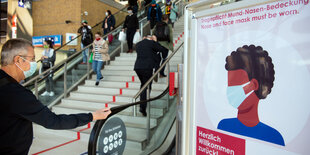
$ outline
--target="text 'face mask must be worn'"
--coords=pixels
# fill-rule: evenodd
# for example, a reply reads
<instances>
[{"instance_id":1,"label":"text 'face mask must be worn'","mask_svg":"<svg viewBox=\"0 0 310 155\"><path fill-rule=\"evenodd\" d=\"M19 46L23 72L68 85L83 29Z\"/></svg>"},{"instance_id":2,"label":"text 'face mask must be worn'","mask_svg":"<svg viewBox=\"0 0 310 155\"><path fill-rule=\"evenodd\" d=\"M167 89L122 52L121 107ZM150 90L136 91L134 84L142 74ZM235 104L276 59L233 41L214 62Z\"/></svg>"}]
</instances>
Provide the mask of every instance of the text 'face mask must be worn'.
<instances>
[{"instance_id":1,"label":"text 'face mask must be worn'","mask_svg":"<svg viewBox=\"0 0 310 155\"><path fill-rule=\"evenodd\" d=\"M232 86L228 86L227 89L227 95L228 101L233 107L237 109L246 98L254 92L254 90L253 90L247 94L245 94L245 92L243 88L245 86L251 83L249 82L246 83L241 85Z\"/></svg>"}]
</instances>

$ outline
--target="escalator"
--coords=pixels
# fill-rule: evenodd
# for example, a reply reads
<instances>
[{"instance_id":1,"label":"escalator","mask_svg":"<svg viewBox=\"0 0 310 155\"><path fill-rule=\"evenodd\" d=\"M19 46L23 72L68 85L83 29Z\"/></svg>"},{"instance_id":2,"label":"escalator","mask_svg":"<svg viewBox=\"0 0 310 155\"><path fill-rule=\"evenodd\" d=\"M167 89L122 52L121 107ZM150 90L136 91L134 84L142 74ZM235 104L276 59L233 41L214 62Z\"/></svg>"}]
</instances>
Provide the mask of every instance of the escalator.
<instances>
[{"instance_id":1,"label":"escalator","mask_svg":"<svg viewBox=\"0 0 310 155\"><path fill-rule=\"evenodd\" d=\"M123 53L125 45L115 40L111 45L115 44L115 48L110 48L109 52L113 60L107 63L102 71L105 78L98 87L94 87L95 81L90 65L83 65L79 64L82 58L80 52L75 53L69 57L70 61L65 61L55 66L54 70L58 70L55 74L54 79L58 93L54 98L45 100L39 96L40 92L44 90L44 77L33 80L27 81L33 88L34 93L38 96L40 100L52 109L52 111L58 114L65 114L89 112L104 107L106 104L113 109L119 109L130 103L138 101L137 98L133 98L140 90L140 83L137 76L133 71L133 66L136 55L135 53L129 54ZM151 98L164 95L150 103L150 119L146 118L137 112L137 106L131 106L117 112L112 118L117 117L121 119L125 124L127 133L126 140L126 147L123 154L151 154L155 150L160 148L169 132L173 130L172 127L175 117L176 97L169 97L165 90L166 90L168 78L161 78L157 83L153 83L152 89ZM34 136L33 146L31 147L30 154L85 154L90 153L90 141L91 137L95 137L99 138L101 127L98 127L98 122L93 122L85 126L71 130L61 131L48 130L34 124ZM182 63L182 54L183 49L182 45L183 19L181 18L175 25L175 31L174 35L175 41L175 45L178 49L175 53L171 53L168 63L170 70L165 72L177 72L177 64ZM143 32L149 32L146 20L142 18L140 22L143 26ZM99 150L98 144L92 144L92 152L96 154ZM119 30L115 30L112 34L117 38ZM97 135L91 136L94 131Z\"/></svg>"}]
</instances>

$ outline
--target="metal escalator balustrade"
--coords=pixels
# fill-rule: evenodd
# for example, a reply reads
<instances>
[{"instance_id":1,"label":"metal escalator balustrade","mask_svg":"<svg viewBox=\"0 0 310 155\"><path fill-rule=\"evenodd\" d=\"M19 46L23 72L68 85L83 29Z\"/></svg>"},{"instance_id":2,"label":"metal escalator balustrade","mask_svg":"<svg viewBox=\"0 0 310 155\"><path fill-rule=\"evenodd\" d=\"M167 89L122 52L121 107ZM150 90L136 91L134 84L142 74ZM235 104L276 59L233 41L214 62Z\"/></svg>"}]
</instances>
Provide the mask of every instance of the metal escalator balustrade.
<instances>
[{"instance_id":1,"label":"metal escalator balustrade","mask_svg":"<svg viewBox=\"0 0 310 155\"><path fill-rule=\"evenodd\" d=\"M147 130L147 143L149 143L152 135L151 134L151 130L150 123L151 119L150 110L150 102L153 101L160 99L164 99L167 100L167 107L169 107L170 103L170 98L168 94L169 90L169 83L167 83L167 87L161 94L156 97L152 98L150 98L150 94L147 88L149 88L150 84L159 73L162 68L167 65L168 70L168 74L169 72L170 64L169 63L173 56L183 47L183 43L181 43L181 44L174 52L173 51L159 68L140 90L139 90L133 98L133 103L129 103L124 105L113 107L111 109L112 113L110 114L106 120L102 120L96 121L96 122L91 132L88 145L88 154L90 155L94 155L101 151L97 150L100 148L99 146L100 142L98 141L104 138L100 137L102 132L104 132L103 129L105 122L110 118L120 112L128 108L129 107L134 106L134 107L143 103L147 103ZM147 100L144 101L140 101L136 102L139 96L146 88L147 90ZM136 108L134 108L134 113L136 113ZM152 152L155 150L152 150L148 152ZM154 147L157 148L159 147Z\"/></svg>"},{"instance_id":2,"label":"metal escalator balustrade","mask_svg":"<svg viewBox=\"0 0 310 155\"><path fill-rule=\"evenodd\" d=\"M53 106L53 111L60 114L67 113L65 114L73 113L77 113L89 111L99 107L101 102L105 102L105 98L110 98L112 97L102 92L95 92L101 90L103 91L107 85L103 85L98 87L89 87L94 84L90 82L93 80L86 80L84 86L79 86L78 90L70 93L70 97L62 100L60 105ZM117 116L124 120L128 124L126 124L128 132L131 133L130 137L126 138L130 139L124 154L139 154L144 151L147 146L146 141L146 127L145 123L147 119L144 117L136 116L138 117L133 117L133 107L132 107L120 112ZM159 123L168 126L163 120L167 116L163 116L168 114L171 119L175 115L169 115L165 108L159 107L154 108L154 105L159 103L166 106L166 105L161 103L162 101L166 102L166 96L163 97L161 97L160 102L156 101L149 104L152 106L152 111L153 115L149 122L151 121L151 129L147 132L150 132L150 137L153 141L152 135L159 130L158 128ZM134 96L140 87L139 83L136 79L136 82L130 83L130 89L126 90L128 96L120 96L116 98L121 98L123 99L117 102L125 102L125 104L132 101L132 96ZM83 143L88 141L84 139L79 141L72 145L79 146L78 150L87 151L83 150L83 146L87 146L88 145ZM114 66L112 64L118 63L122 63L123 59L118 59L122 61L117 61L111 62L112 65L108 65L104 71L104 72L113 71L111 70L105 70ZM39 145L35 145L33 149L41 150L46 148ZM87 136L87 140L89 136L90 128L89 131L82 132L81 135ZM114 82L107 82L105 81L101 84L105 84L114 85L118 83ZM86 71L87 65L78 65L77 69L83 67ZM155 118L153 114L158 115L157 111L161 109L160 116ZM90 73L84 75L84 79L80 79L78 78L81 82L85 80ZM144 136L138 138L134 138L132 134L140 135ZM88 100L89 96L95 96L97 99ZM59 148L54 152L64 151L64 148ZM72 61L78 61L82 57L76 57L76 59L72 59ZM121 105L119 103L109 105L112 107ZM67 64L68 69L72 65L69 61ZM80 128L72 131L71 132L80 131ZM68 75L66 76L72 76L69 78L77 78L74 76ZM160 85L156 84L162 88L164 87L161 83ZM42 142L36 138L38 144ZM155 91L152 91L152 96L154 96ZM156 95L159 94L160 91L157 90ZM39 133L44 132L41 128ZM94 122L89 125L93 127ZM178 38L178 36L174 35L174 38ZM114 51L110 54L116 53L119 53ZM116 113L116 108L112 111ZM126 101L122 98L128 98ZM181 58L176 61L180 62ZM70 92L70 88L66 91ZM133 93L129 95L129 91ZM143 138L141 142L139 138ZM144 25L143 28L148 27ZM72 102L68 103L70 99ZM81 102L83 102L83 106L82 107ZM177 31L180 28L176 28ZM122 49L119 46L118 49ZM131 57L135 55L131 54ZM127 65L133 65L132 63ZM111 81L117 81L116 79ZM110 90L112 88L106 88ZM139 97L139 94L135 95ZM170 109L174 109L171 107L170 105ZM144 22L146 22L145 17ZM163 131L159 133L164 133ZM159 137L155 135L154 137ZM121 54L124 56L124 53ZM115 75L112 77L115 78ZM58 145L56 140L55 144L56 143ZM181 32L177 32L178 34ZM166 62L164 65L168 63ZM63 72L66 70L62 70ZM67 110L64 108L68 108ZM181 41L179 42L178 46ZM63 85L60 86L64 87ZM158 90L164 90L160 89ZM140 29L143 30L145 29ZM146 32L148 31L143 31ZM117 57L120 58L122 57ZM80 71L75 71L78 72ZM165 80L160 80L163 81ZM63 83L64 85L64 80ZM170 102L173 103L175 102ZM130 116L129 114L130 111Z\"/></svg>"},{"instance_id":3,"label":"metal escalator balustrade","mask_svg":"<svg viewBox=\"0 0 310 155\"><path fill-rule=\"evenodd\" d=\"M26 81L23 85L34 92L35 96L45 105L51 107L59 102L63 98L67 97L69 92L73 90L82 82L86 79L89 79L92 71L89 61L86 65L79 64L82 59L82 52L85 50L90 50L92 45L89 45L79 51L75 52L66 59L60 62L51 68L41 73ZM113 14L116 20L120 21L116 28L107 34L102 37L106 39L108 35L113 34L114 40L109 46L109 53L113 61L114 57L124 50L124 44L117 40L117 37L122 28L127 11L127 7L125 7L114 14ZM55 95L53 96L43 96L45 97L39 95L44 89L46 79L53 74L53 83ZM140 32L143 32L143 28L146 29L146 21L144 17L144 13L145 7L142 7L137 14L140 20L139 22L142 27ZM67 48L68 44L73 41L82 37L79 34L78 36L62 46L54 50L54 52L60 51L65 48ZM92 33L96 32L101 31L101 25L103 22L102 20L92 27ZM107 64L110 62L104 62ZM89 54L88 57L89 60Z\"/></svg>"}]
</instances>

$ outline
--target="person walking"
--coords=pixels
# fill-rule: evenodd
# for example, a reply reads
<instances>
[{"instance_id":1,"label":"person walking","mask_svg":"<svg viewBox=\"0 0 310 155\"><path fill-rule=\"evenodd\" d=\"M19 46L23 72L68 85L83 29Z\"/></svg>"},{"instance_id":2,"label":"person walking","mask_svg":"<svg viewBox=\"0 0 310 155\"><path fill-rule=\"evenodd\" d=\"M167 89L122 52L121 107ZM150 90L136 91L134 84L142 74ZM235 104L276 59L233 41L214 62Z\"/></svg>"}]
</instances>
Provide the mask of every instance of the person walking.
<instances>
[{"instance_id":1,"label":"person walking","mask_svg":"<svg viewBox=\"0 0 310 155\"><path fill-rule=\"evenodd\" d=\"M171 2L172 1L168 0L167 1L165 9L165 14L169 16L168 17L170 16L171 12ZM171 23L170 18L168 18L169 20L169 25Z\"/></svg>"},{"instance_id":2,"label":"person walking","mask_svg":"<svg viewBox=\"0 0 310 155\"><path fill-rule=\"evenodd\" d=\"M154 0L152 0L151 5L148 10L147 20L150 22L150 26L152 30L153 29L157 22L161 21L162 16L162 12L160 7L157 3L156 5L156 1Z\"/></svg>"},{"instance_id":3,"label":"person walking","mask_svg":"<svg viewBox=\"0 0 310 155\"><path fill-rule=\"evenodd\" d=\"M176 4L175 3L174 1L171 8L171 12L169 17L171 21L172 27L173 28L174 28L174 24L176 21L178 17L178 8Z\"/></svg>"},{"instance_id":4,"label":"person walking","mask_svg":"<svg viewBox=\"0 0 310 155\"><path fill-rule=\"evenodd\" d=\"M108 33L114 29L115 27L115 19L114 14L113 16L110 10L107 10L105 19L104 20L102 26L102 28L104 35Z\"/></svg>"},{"instance_id":5,"label":"person walking","mask_svg":"<svg viewBox=\"0 0 310 155\"><path fill-rule=\"evenodd\" d=\"M99 85L99 81L104 78L102 75L101 70L104 62L110 60L110 57L108 53L109 48L108 45L108 41L104 40L101 36L101 33L99 32L98 31L95 35L95 39L93 43L93 58L92 67L97 76L95 85L97 86Z\"/></svg>"},{"instance_id":6,"label":"person walking","mask_svg":"<svg viewBox=\"0 0 310 155\"><path fill-rule=\"evenodd\" d=\"M133 39L136 32L139 32L139 24L138 19L135 13L134 15L133 12L131 11L133 11L131 7L128 7L128 14L130 15L127 15L124 23L122 31L125 31L126 28L126 33L128 49L127 53L132 53L133 51Z\"/></svg>"},{"instance_id":7,"label":"person walking","mask_svg":"<svg viewBox=\"0 0 310 155\"><path fill-rule=\"evenodd\" d=\"M133 14L136 14L138 11L138 7L139 9L138 2L141 7L141 5L139 0L128 0L128 4L130 8L131 7L133 10Z\"/></svg>"},{"instance_id":8,"label":"person walking","mask_svg":"<svg viewBox=\"0 0 310 155\"><path fill-rule=\"evenodd\" d=\"M157 67L159 57L158 56L158 52L167 52L167 49L160 45L157 41L157 40L156 36L147 36L141 41L137 43L136 47L137 57L135 62L134 69L141 82L140 88L142 88L145 83L152 77L153 73L153 69ZM140 105L140 109L139 111L144 115L142 116L147 116L146 109L147 105L148 104L144 103ZM146 89L141 93L140 97L140 101L142 101L146 100L147 96ZM149 90L150 93L151 91L151 87L152 83L150 83Z\"/></svg>"},{"instance_id":9,"label":"person walking","mask_svg":"<svg viewBox=\"0 0 310 155\"><path fill-rule=\"evenodd\" d=\"M51 40L47 40L43 42L44 50L42 53L41 61L42 63L40 70L40 73L45 71L53 67L56 59L56 53L55 53L53 48L53 44ZM50 73L47 73L48 75L45 80L45 92L40 95L42 96L51 96L51 97L55 95L53 91L53 74L51 70Z\"/></svg>"},{"instance_id":10,"label":"person walking","mask_svg":"<svg viewBox=\"0 0 310 155\"><path fill-rule=\"evenodd\" d=\"M165 61L168 55L168 50L173 51L174 51L173 44L173 32L171 24L168 24L168 15L163 15L162 18L162 22L158 22L155 28L155 34L159 43L160 44L167 49L168 49L167 52L162 52L161 55L161 65ZM162 70L160 72L160 78L166 77L165 73L164 75L165 65Z\"/></svg>"},{"instance_id":11,"label":"person walking","mask_svg":"<svg viewBox=\"0 0 310 155\"><path fill-rule=\"evenodd\" d=\"M0 85L0 96L1 100L0 117L0 121L3 122L0 129L0 155L27 155L33 140L33 129L32 122L42 126L48 129L73 129L77 127L85 125L95 120L106 119L111 112L109 108L101 109L91 113L69 114L70 115L60 114L56 114L47 107L42 104L31 91L19 84L19 82L32 75L36 70L37 64L35 60L35 56L34 47L30 41L23 39L11 39L4 43L1 52Z\"/></svg>"},{"instance_id":12,"label":"person walking","mask_svg":"<svg viewBox=\"0 0 310 155\"><path fill-rule=\"evenodd\" d=\"M78 33L80 33L82 35L81 40L81 49L82 49L87 46L93 42L93 35L91 31L91 26L89 26L87 21L85 20L82 21L82 26L78 29ZM87 62L88 54L89 50L87 49L86 49L82 52L83 56L83 60L82 64L86 64Z\"/></svg>"}]
</instances>

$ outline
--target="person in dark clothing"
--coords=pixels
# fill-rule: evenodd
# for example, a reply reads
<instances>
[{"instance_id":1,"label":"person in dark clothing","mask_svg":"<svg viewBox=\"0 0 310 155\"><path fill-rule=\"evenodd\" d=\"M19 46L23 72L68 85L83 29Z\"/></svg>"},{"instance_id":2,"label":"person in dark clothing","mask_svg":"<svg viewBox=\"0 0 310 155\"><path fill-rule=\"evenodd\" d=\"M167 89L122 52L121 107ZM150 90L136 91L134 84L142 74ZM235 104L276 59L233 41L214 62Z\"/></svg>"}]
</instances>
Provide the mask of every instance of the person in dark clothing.
<instances>
[{"instance_id":1,"label":"person in dark clothing","mask_svg":"<svg viewBox=\"0 0 310 155\"><path fill-rule=\"evenodd\" d=\"M166 48L172 51L173 53L173 41L172 43L173 37L173 33L171 24L168 24L168 15L163 15L162 17L162 21L157 23L155 27L155 34L157 38L159 43ZM165 61L168 55L168 52L165 52L164 54L163 52L161 58L162 56L161 65ZM162 70L160 72L160 77L162 78L167 76L164 74L165 68L165 65Z\"/></svg>"},{"instance_id":2,"label":"person in dark clothing","mask_svg":"<svg viewBox=\"0 0 310 155\"><path fill-rule=\"evenodd\" d=\"M132 53L133 51L133 39L136 32L139 32L139 24L138 19L136 15L137 14L133 14L132 9L131 7L128 7L128 11L129 15L127 15L124 23L122 31L125 31L123 30L127 29L126 31L126 35L127 39L128 49L127 53Z\"/></svg>"},{"instance_id":3,"label":"person in dark clothing","mask_svg":"<svg viewBox=\"0 0 310 155\"><path fill-rule=\"evenodd\" d=\"M89 26L87 21L85 20L82 21L82 26L78 29L78 33L80 33L82 35L81 40L81 49L82 49L87 46L93 42L93 35L91 31L91 26ZM88 49L87 49L82 52L83 54L83 60L82 64L86 64L87 61Z\"/></svg>"},{"instance_id":4,"label":"person in dark clothing","mask_svg":"<svg viewBox=\"0 0 310 155\"><path fill-rule=\"evenodd\" d=\"M128 0L129 8L130 6L133 10L133 14L136 14L138 11L138 0Z\"/></svg>"},{"instance_id":5,"label":"person in dark clothing","mask_svg":"<svg viewBox=\"0 0 310 155\"><path fill-rule=\"evenodd\" d=\"M151 0L144 0L144 5L143 5L145 8L144 16L146 17L148 14L148 7L147 6L153 1Z\"/></svg>"},{"instance_id":6,"label":"person in dark clothing","mask_svg":"<svg viewBox=\"0 0 310 155\"><path fill-rule=\"evenodd\" d=\"M57 115L52 112L37 99L36 98L31 91L19 84L19 82L32 75L36 70L36 63L35 59L34 48L29 41L22 39L10 39L2 46L1 57L0 82L0 95L1 101L0 116L0 120L2 123L0 130L0 155L27 155L33 139L33 132L32 121L49 129L72 129L86 124L92 121L100 119L106 119L111 112L109 108L99 110L95 112L91 113L64 115Z\"/></svg>"},{"instance_id":7,"label":"person in dark clothing","mask_svg":"<svg viewBox=\"0 0 310 155\"><path fill-rule=\"evenodd\" d=\"M147 19L150 23L151 29L153 29L157 22L161 21L162 16L162 12L160 7L157 3L156 5L156 1L154 0L152 0L151 5L148 9L148 12Z\"/></svg>"},{"instance_id":8,"label":"person in dark clothing","mask_svg":"<svg viewBox=\"0 0 310 155\"><path fill-rule=\"evenodd\" d=\"M157 40L156 36L148 36L138 43L137 44L136 46L137 58L135 62L134 69L139 78L141 82L140 88L142 88L145 83L152 77L153 73L153 69L157 67L159 60L160 62L160 57L158 53L159 52L167 52L167 49L162 46L158 43L157 44ZM146 109L147 105L145 102L144 104L140 104L140 111L144 116L148 115L146 113ZM140 101L146 100L147 95L146 93L146 89L141 93L140 97ZM152 83L150 83L149 92L151 92L151 87Z\"/></svg>"},{"instance_id":9,"label":"person in dark clothing","mask_svg":"<svg viewBox=\"0 0 310 155\"><path fill-rule=\"evenodd\" d=\"M103 22L102 27L104 34L104 35L108 33L114 29L115 27L115 18L112 14L110 10L107 10L106 15L106 16Z\"/></svg>"}]
</instances>

